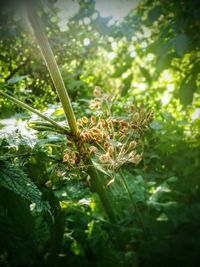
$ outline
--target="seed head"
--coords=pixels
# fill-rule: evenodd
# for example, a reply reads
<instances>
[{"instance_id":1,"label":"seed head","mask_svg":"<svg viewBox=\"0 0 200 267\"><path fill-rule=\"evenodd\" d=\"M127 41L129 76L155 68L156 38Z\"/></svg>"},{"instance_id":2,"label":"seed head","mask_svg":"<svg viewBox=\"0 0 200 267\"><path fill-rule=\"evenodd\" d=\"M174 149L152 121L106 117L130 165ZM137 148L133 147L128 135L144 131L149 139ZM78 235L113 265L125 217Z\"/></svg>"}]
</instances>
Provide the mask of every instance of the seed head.
<instances>
[{"instance_id":1,"label":"seed head","mask_svg":"<svg viewBox=\"0 0 200 267\"><path fill-rule=\"evenodd\" d=\"M121 153L125 152L126 148L125 144L124 143L121 147L120 152Z\"/></svg>"},{"instance_id":2,"label":"seed head","mask_svg":"<svg viewBox=\"0 0 200 267\"><path fill-rule=\"evenodd\" d=\"M52 182L53 181L49 180L45 182L45 186L48 188L51 188L52 186Z\"/></svg>"},{"instance_id":3,"label":"seed head","mask_svg":"<svg viewBox=\"0 0 200 267\"><path fill-rule=\"evenodd\" d=\"M99 109L101 105L101 102L99 100L95 99L95 100L90 101L90 108L93 109Z\"/></svg>"},{"instance_id":4,"label":"seed head","mask_svg":"<svg viewBox=\"0 0 200 267\"><path fill-rule=\"evenodd\" d=\"M148 123L151 123L153 121L154 115L153 111L151 111L147 114L147 118L146 119Z\"/></svg>"},{"instance_id":5,"label":"seed head","mask_svg":"<svg viewBox=\"0 0 200 267\"><path fill-rule=\"evenodd\" d=\"M132 158L131 162L137 165L138 164L139 164L142 159L142 155L141 154L137 154Z\"/></svg>"},{"instance_id":6,"label":"seed head","mask_svg":"<svg viewBox=\"0 0 200 267\"><path fill-rule=\"evenodd\" d=\"M126 128L128 127L128 123L126 121L122 120L120 122L121 127Z\"/></svg>"},{"instance_id":7,"label":"seed head","mask_svg":"<svg viewBox=\"0 0 200 267\"><path fill-rule=\"evenodd\" d=\"M107 154L102 154L104 155L100 155L99 160L104 163L108 163L110 158L109 159L109 155Z\"/></svg>"},{"instance_id":8,"label":"seed head","mask_svg":"<svg viewBox=\"0 0 200 267\"><path fill-rule=\"evenodd\" d=\"M129 145L130 150L131 149L135 149L135 148L137 144L138 143L134 140L130 142Z\"/></svg>"},{"instance_id":9,"label":"seed head","mask_svg":"<svg viewBox=\"0 0 200 267\"><path fill-rule=\"evenodd\" d=\"M108 122L106 120L102 119L100 121L103 128L108 128Z\"/></svg>"},{"instance_id":10,"label":"seed head","mask_svg":"<svg viewBox=\"0 0 200 267\"><path fill-rule=\"evenodd\" d=\"M75 163L75 158L70 158L68 162L70 163L68 164L74 165Z\"/></svg>"},{"instance_id":11,"label":"seed head","mask_svg":"<svg viewBox=\"0 0 200 267\"><path fill-rule=\"evenodd\" d=\"M68 147L72 147L73 146L73 142L69 140L66 142L66 144Z\"/></svg>"},{"instance_id":12,"label":"seed head","mask_svg":"<svg viewBox=\"0 0 200 267\"><path fill-rule=\"evenodd\" d=\"M77 122L78 126L83 126L82 120L78 119Z\"/></svg>"},{"instance_id":13,"label":"seed head","mask_svg":"<svg viewBox=\"0 0 200 267\"><path fill-rule=\"evenodd\" d=\"M132 158L133 160L136 154L136 151L134 150L130 152L128 156L131 161L132 161Z\"/></svg>"},{"instance_id":14,"label":"seed head","mask_svg":"<svg viewBox=\"0 0 200 267\"><path fill-rule=\"evenodd\" d=\"M92 115L91 117L91 121L94 125L96 122L96 117Z\"/></svg>"},{"instance_id":15,"label":"seed head","mask_svg":"<svg viewBox=\"0 0 200 267\"><path fill-rule=\"evenodd\" d=\"M89 147L89 153L90 155L94 155L97 150L98 149L94 146L90 146L92 147Z\"/></svg>"},{"instance_id":16,"label":"seed head","mask_svg":"<svg viewBox=\"0 0 200 267\"><path fill-rule=\"evenodd\" d=\"M69 154L65 154L63 158L63 162L68 162L69 158Z\"/></svg>"},{"instance_id":17,"label":"seed head","mask_svg":"<svg viewBox=\"0 0 200 267\"><path fill-rule=\"evenodd\" d=\"M94 135L98 135L102 133L101 132L98 128L92 128L92 132Z\"/></svg>"},{"instance_id":18,"label":"seed head","mask_svg":"<svg viewBox=\"0 0 200 267\"><path fill-rule=\"evenodd\" d=\"M85 115L82 119L82 122L86 124L88 123L88 119Z\"/></svg>"},{"instance_id":19,"label":"seed head","mask_svg":"<svg viewBox=\"0 0 200 267\"><path fill-rule=\"evenodd\" d=\"M105 150L106 149L109 147L109 143L107 142L105 142L103 146L104 146Z\"/></svg>"},{"instance_id":20,"label":"seed head","mask_svg":"<svg viewBox=\"0 0 200 267\"><path fill-rule=\"evenodd\" d=\"M140 118L140 116L138 112L135 112L133 115L133 120L134 122L138 122Z\"/></svg>"},{"instance_id":21,"label":"seed head","mask_svg":"<svg viewBox=\"0 0 200 267\"><path fill-rule=\"evenodd\" d=\"M96 86L93 92L93 94L96 98L97 97L101 96L101 88L98 86Z\"/></svg>"},{"instance_id":22,"label":"seed head","mask_svg":"<svg viewBox=\"0 0 200 267\"><path fill-rule=\"evenodd\" d=\"M111 156L112 156L114 152L114 146L109 146L107 151L110 157Z\"/></svg>"}]
</instances>

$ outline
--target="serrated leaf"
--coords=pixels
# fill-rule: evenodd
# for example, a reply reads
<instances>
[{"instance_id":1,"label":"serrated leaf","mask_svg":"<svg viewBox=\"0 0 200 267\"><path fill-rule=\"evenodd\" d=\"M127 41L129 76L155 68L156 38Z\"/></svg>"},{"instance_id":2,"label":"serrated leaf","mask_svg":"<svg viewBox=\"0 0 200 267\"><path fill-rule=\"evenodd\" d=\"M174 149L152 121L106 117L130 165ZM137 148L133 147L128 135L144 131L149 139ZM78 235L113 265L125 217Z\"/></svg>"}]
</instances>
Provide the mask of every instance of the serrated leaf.
<instances>
[{"instance_id":1,"label":"serrated leaf","mask_svg":"<svg viewBox=\"0 0 200 267\"><path fill-rule=\"evenodd\" d=\"M2 162L0 162L0 186L5 188L9 190L30 202L35 203L37 208L42 209L48 209L48 205L44 202L41 200L42 194L35 184L30 180L27 176L18 166L12 165L8 163Z\"/></svg>"}]
</instances>

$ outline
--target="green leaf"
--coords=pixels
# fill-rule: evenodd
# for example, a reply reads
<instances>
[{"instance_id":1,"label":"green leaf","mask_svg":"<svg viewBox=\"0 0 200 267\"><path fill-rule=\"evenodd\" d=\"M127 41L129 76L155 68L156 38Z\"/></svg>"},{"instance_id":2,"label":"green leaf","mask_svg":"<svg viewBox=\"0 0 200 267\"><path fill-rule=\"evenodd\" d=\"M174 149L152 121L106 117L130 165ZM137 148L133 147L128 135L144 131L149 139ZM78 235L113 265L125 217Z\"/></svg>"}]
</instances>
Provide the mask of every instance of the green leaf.
<instances>
[{"instance_id":1,"label":"green leaf","mask_svg":"<svg viewBox=\"0 0 200 267\"><path fill-rule=\"evenodd\" d=\"M176 176L172 176L170 177L165 181L168 183L173 183L177 182L178 178Z\"/></svg>"},{"instance_id":2,"label":"green leaf","mask_svg":"<svg viewBox=\"0 0 200 267\"><path fill-rule=\"evenodd\" d=\"M131 57L127 56L124 59L122 64L118 67L117 66L113 74L112 75L113 78L115 78L119 77L124 73L131 67L133 60Z\"/></svg>"},{"instance_id":3,"label":"green leaf","mask_svg":"<svg viewBox=\"0 0 200 267\"><path fill-rule=\"evenodd\" d=\"M183 57L186 52L187 52L188 48L188 38L186 34L178 34L174 39L174 41L173 39L175 49L177 54L179 57Z\"/></svg>"},{"instance_id":4,"label":"green leaf","mask_svg":"<svg viewBox=\"0 0 200 267\"><path fill-rule=\"evenodd\" d=\"M5 250L9 256L9 266L29 266L34 262L36 255L37 251L36 236L34 225L34 218L31 214L29 206L29 203L22 198L10 191L5 188L0 187L0 241L0 256Z\"/></svg>"},{"instance_id":5,"label":"green leaf","mask_svg":"<svg viewBox=\"0 0 200 267\"><path fill-rule=\"evenodd\" d=\"M22 80L28 76L29 75L25 75L23 76L18 76L12 77L12 78L8 80L8 84L13 84L18 82Z\"/></svg>"},{"instance_id":6,"label":"green leaf","mask_svg":"<svg viewBox=\"0 0 200 267\"><path fill-rule=\"evenodd\" d=\"M77 256L84 256L84 251L80 243L79 243L75 241L74 241L71 246L71 251Z\"/></svg>"},{"instance_id":7,"label":"green leaf","mask_svg":"<svg viewBox=\"0 0 200 267\"><path fill-rule=\"evenodd\" d=\"M22 169L17 166L12 165L8 163L2 162L0 162L0 186L5 188L9 190L30 202L35 203L37 208L40 209L48 209L48 205L44 202L41 200L42 194L35 184L32 182L22 170Z\"/></svg>"},{"instance_id":8,"label":"green leaf","mask_svg":"<svg viewBox=\"0 0 200 267\"><path fill-rule=\"evenodd\" d=\"M187 105L192 103L193 99L194 92L197 90L196 79L195 80L196 76L194 75L190 77L189 78L186 82L185 80L183 81L181 86L179 90L179 97L182 104Z\"/></svg>"},{"instance_id":9,"label":"green leaf","mask_svg":"<svg viewBox=\"0 0 200 267\"><path fill-rule=\"evenodd\" d=\"M125 79L124 80L124 87L123 87L121 95L124 96L122 95L126 95L131 85L132 80L133 78L133 74L132 73Z\"/></svg>"},{"instance_id":10,"label":"green leaf","mask_svg":"<svg viewBox=\"0 0 200 267\"><path fill-rule=\"evenodd\" d=\"M65 141L66 140L65 136L61 135L62 134L58 134L52 135L54 134L50 134L47 136L48 137L43 139L41 138L39 139L37 144L40 146L45 145L57 144L58 142L58 144Z\"/></svg>"},{"instance_id":11,"label":"green leaf","mask_svg":"<svg viewBox=\"0 0 200 267\"><path fill-rule=\"evenodd\" d=\"M163 128L163 126L159 121L155 120L150 124L150 127L155 130L159 130Z\"/></svg>"},{"instance_id":12,"label":"green leaf","mask_svg":"<svg viewBox=\"0 0 200 267\"><path fill-rule=\"evenodd\" d=\"M148 69L147 69L144 67L139 67L142 74L148 83L151 84L152 80L150 73L149 73Z\"/></svg>"},{"instance_id":13,"label":"green leaf","mask_svg":"<svg viewBox=\"0 0 200 267\"><path fill-rule=\"evenodd\" d=\"M151 25L154 21L158 19L161 13L161 6L158 5L156 6L152 9L149 11L147 21L148 25Z\"/></svg>"},{"instance_id":14,"label":"green leaf","mask_svg":"<svg viewBox=\"0 0 200 267\"><path fill-rule=\"evenodd\" d=\"M106 169L105 171L101 166L101 165L94 161L92 161L95 167L99 172L100 170L100 173L105 174L105 175L110 177L109 173L107 171L106 173Z\"/></svg>"},{"instance_id":15,"label":"green leaf","mask_svg":"<svg viewBox=\"0 0 200 267\"><path fill-rule=\"evenodd\" d=\"M60 108L56 110L50 115L55 116L57 116L65 114L64 113L64 112L63 108Z\"/></svg>"},{"instance_id":16,"label":"green leaf","mask_svg":"<svg viewBox=\"0 0 200 267\"><path fill-rule=\"evenodd\" d=\"M157 73L157 75L161 73L164 69L168 69L171 64L172 58L173 60L173 55L167 52L167 49L165 52L163 49L163 53L164 54L160 55L160 52L157 58L156 65L156 69L155 73ZM157 77L154 77L154 79L159 77L155 76Z\"/></svg>"}]
</instances>

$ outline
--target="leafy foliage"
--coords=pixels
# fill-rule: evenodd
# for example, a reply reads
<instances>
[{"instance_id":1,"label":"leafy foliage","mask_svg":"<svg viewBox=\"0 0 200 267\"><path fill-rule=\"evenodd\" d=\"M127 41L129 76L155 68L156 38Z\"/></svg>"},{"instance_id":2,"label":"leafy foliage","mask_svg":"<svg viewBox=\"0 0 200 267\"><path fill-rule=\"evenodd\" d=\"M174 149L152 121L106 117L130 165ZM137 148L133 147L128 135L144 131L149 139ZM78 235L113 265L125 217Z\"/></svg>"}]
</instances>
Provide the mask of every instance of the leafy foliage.
<instances>
[{"instance_id":1,"label":"leafy foliage","mask_svg":"<svg viewBox=\"0 0 200 267\"><path fill-rule=\"evenodd\" d=\"M35 242L35 233L33 217L31 215L28 203L18 196L13 193L13 192L1 187L0 191L1 191L0 219L0 229L1 236L0 247L1 255L5 255L5 261L7 260L11 262L14 266L17 264L25 265L26 264L30 264L37 254L37 246Z\"/></svg>"},{"instance_id":2,"label":"leafy foliage","mask_svg":"<svg viewBox=\"0 0 200 267\"><path fill-rule=\"evenodd\" d=\"M0 169L0 174L1 178L0 182L0 186L5 188L11 191L15 194L28 201L32 203L35 203L38 209L44 209L46 208L48 211L48 205L45 207L43 203L41 199L42 194L33 182L29 179L28 179L26 174L18 167L11 165L7 163L1 162Z\"/></svg>"},{"instance_id":3,"label":"leafy foliage","mask_svg":"<svg viewBox=\"0 0 200 267\"><path fill-rule=\"evenodd\" d=\"M30 203L39 212L49 211L49 207L41 198L41 193L32 181L28 179L25 173L18 167L1 161L0 172L1 177L0 184L1 199L0 210L0 231L1 235L0 252L5 258L5 262L8 261L14 265L18 264L22 265L31 264L35 261L38 255L41 251L43 247L37 245L39 238L39 233L41 234L40 237L44 245L48 238L48 227L44 221L36 221L30 210ZM36 225L45 231L42 233L36 230Z\"/></svg>"}]
</instances>

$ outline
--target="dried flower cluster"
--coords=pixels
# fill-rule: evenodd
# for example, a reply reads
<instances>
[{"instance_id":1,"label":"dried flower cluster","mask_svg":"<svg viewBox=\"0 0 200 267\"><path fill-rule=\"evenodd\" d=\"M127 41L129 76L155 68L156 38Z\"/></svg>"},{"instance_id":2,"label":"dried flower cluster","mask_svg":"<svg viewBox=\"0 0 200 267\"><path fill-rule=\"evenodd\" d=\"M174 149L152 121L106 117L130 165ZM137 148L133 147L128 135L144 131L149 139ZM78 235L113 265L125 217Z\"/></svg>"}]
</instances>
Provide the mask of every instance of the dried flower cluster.
<instances>
[{"instance_id":1,"label":"dried flower cluster","mask_svg":"<svg viewBox=\"0 0 200 267\"><path fill-rule=\"evenodd\" d=\"M106 116L102 115L97 117L93 115L89 118L84 116L84 117L78 120L78 124L80 132L76 145L78 144L78 148L70 141L68 141L67 146L68 147L64 152L64 160L68 165L68 169L72 169L74 165L81 164L83 165L83 161L84 157L88 156L92 157L103 165L107 169L116 170L124 164L128 162L139 164L142 159L142 153L140 147L140 139L144 131L152 121L153 117L153 112L145 112L143 108L138 112L135 107L131 107L126 118L118 117L114 118L111 114ZM94 109L94 102L99 103L97 109L101 106L103 101L108 101L108 95L102 95L100 88L96 87L94 91L95 100L92 100L92 106Z\"/></svg>"}]
</instances>

